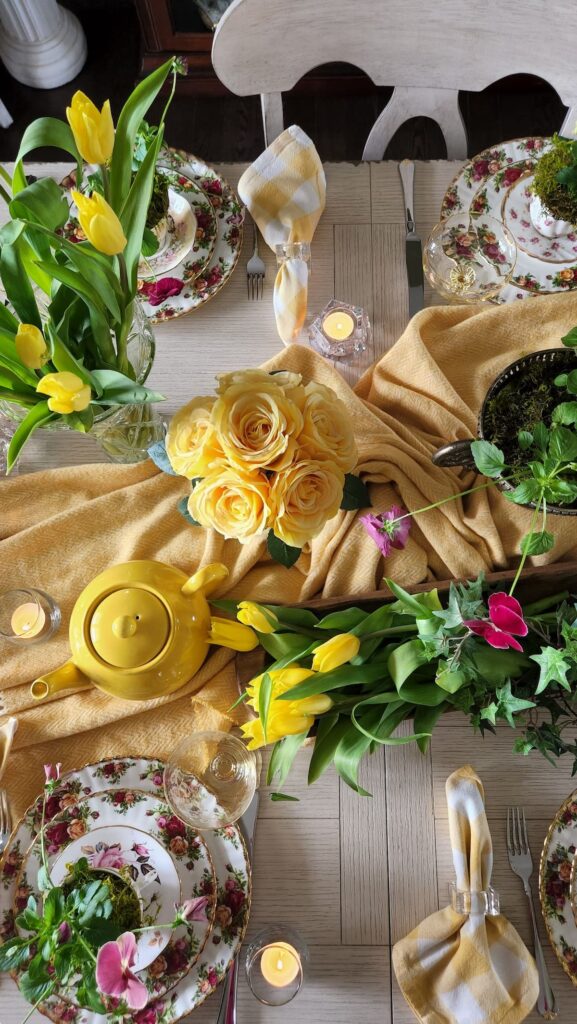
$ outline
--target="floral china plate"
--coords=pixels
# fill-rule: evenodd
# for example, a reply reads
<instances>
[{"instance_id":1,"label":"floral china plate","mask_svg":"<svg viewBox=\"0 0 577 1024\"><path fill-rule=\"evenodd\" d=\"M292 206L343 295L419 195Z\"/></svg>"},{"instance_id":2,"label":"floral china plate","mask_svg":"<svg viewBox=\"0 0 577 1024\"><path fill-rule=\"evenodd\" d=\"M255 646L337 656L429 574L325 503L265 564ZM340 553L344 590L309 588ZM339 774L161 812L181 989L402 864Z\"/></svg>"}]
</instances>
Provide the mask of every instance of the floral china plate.
<instances>
[{"instance_id":1,"label":"floral china plate","mask_svg":"<svg viewBox=\"0 0 577 1024\"><path fill-rule=\"evenodd\" d=\"M145 313L155 323L185 315L213 297L224 285L233 273L241 251L244 211L234 190L217 172L198 158L181 150L167 149L160 153L159 164L164 171L171 171L186 192L186 180L201 191L210 207L204 218L196 210L197 232L206 232L206 239L209 243L214 222L217 226L210 258L207 264L201 250L195 251L194 247L170 273L155 273L154 278L139 282L139 290Z\"/></svg>"},{"instance_id":2,"label":"floral china plate","mask_svg":"<svg viewBox=\"0 0 577 1024\"><path fill-rule=\"evenodd\" d=\"M217 233L217 219L213 208L206 194L188 176L160 166L158 170L169 180L169 207L167 221L167 236L155 254L141 261L139 265L139 278L145 280L164 276L186 258L194 258L200 274L210 261L216 243Z\"/></svg>"},{"instance_id":3,"label":"floral china plate","mask_svg":"<svg viewBox=\"0 0 577 1024\"><path fill-rule=\"evenodd\" d=\"M572 231L567 234L552 238L546 237L538 232L533 225L530 216L530 205L533 198L532 184L533 174L527 172L509 187L502 202L501 218L514 236L518 249L539 260L550 263L565 263L577 260L577 233Z\"/></svg>"},{"instance_id":4,"label":"floral china plate","mask_svg":"<svg viewBox=\"0 0 577 1024\"><path fill-rule=\"evenodd\" d=\"M541 155L550 148L550 139L530 137L510 141L484 151L471 159L463 166L445 194L441 209L441 218L459 212L487 213L501 220L503 201L515 185L520 189L527 186L527 181ZM523 241L518 247L517 263L511 280L501 291L498 298L500 302L522 299L534 294L545 294L577 288L577 254L571 255L564 248L565 262L557 262L558 257L549 240L543 237L544 250L553 253L553 259L549 256L543 257L537 253L537 243L528 242L532 251L527 251ZM515 188L515 212L519 213L517 189ZM512 230L513 215L507 221L507 226ZM517 239L520 229L516 226L513 233ZM535 238L538 234L534 229L528 237ZM516 184L522 179L526 182L525 186ZM523 214L524 222L529 219Z\"/></svg>"},{"instance_id":5,"label":"floral china plate","mask_svg":"<svg viewBox=\"0 0 577 1024\"><path fill-rule=\"evenodd\" d=\"M172 986L191 969L203 950L211 932L215 910L215 877L211 858L202 836L179 821L177 827L167 829L166 824L172 817L169 808L155 796L136 789L126 790L108 790L90 795L77 804L67 807L54 817L45 828L48 870L62 879L67 874L66 865L83 856L91 856L101 862L103 851L94 848L102 842L114 851L114 847L125 847L127 859L136 852L135 872L138 880L134 886L142 900L143 922L145 926L169 922L174 919L175 906L184 899L202 895L210 896L204 920L190 922L174 930L160 929L144 933L137 938L137 973L151 992L159 976L157 963L162 951L163 962L171 957L173 948L179 949L179 970L170 972L163 982L163 991ZM39 836L25 855L17 885L27 888L37 901L42 901L37 884L38 873L42 865ZM76 985L72 984L62 997L76 1001ZM130 818L130 835L125 834L128 814ZM107 834L103 841L101 835L104 830Z\"/></svg>"},{"instance_id":6,"label":"floral china plate","mask_svg":"<svg viewBox=\"0 0 577 1024\"><path fill-rule=\"evenodd\" d=\"M550 942L561 965L577 987L577 924L572 905L572 874L577 844L577 790L565 800L559 809L547 833L541 857L539 872L539 892L542 911Z\"/></svg>"},{"instance_id":7,"label":"floral china plate","mask_svg":"<svg viewBox=\"0 0 577 1024\"><path fill-rule=\"evenodd\" d=\"M235 825L204 833L203 837L212 858L216 879L216 908L214 926L208 942L192 969L171 988L173 976L179 974L183 951L175 946L156 957L150 1002L145 1009L124 1020L123 1024L174 1024L201 1004L225 976L240 948L248 922L251 893L250 865L240 830ZM164 764L157 760L142 758L121 758L99 762L63 775L60 788L49 798L46 817L48 821L64 809L81 804L88 797L104 788L124 794L118 803L126 803L126 795L138 790L151 794L160 805L164 799L163 776ZM23 911L30 893L26 880L19 878L25 855L40 827L42 802L39 798L16 827L0 862L0 940L14 935L14 910ZM68 1021L72 1024L110 1024L108 1017L78 1008L55 994L47 999L39 1009L54 1022ZM160 823L167 840L182 839L183 823L169 812Z\"/></svg>"}]
</instances>

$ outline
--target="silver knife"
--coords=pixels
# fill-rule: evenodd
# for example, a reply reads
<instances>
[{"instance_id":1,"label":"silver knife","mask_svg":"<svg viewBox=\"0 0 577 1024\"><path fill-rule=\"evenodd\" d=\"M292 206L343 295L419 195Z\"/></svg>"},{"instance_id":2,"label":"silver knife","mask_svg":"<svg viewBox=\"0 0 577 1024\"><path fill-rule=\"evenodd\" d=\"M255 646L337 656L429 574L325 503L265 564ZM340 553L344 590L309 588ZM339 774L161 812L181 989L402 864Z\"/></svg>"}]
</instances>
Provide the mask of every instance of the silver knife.
<instances>
[{"instance_id":1,"label":"silver knife","mask_svg":"<svg viewBox=\"0 0 577 1024\"><path fill-rule=\"evenodd\" d=\"M406 158L398 165L403 188L406 223L406 241L405 248L407 273L409 288L409 316L411 317L424 307L424 290L421 240L417 233L413 214L414 198L414 163Z\"/></svg>"},{"instance_id":2,"label":"silver knife","mask_svg":"<svg viewBox=\"0 0 577 1024\"><path fill-rule=\"evenodd\" d=\"M237 998L238 963L240 954L239 950L227 975L224 985L222 1000L216 1024L237 1024L236 1006ZM259 805L259 793L257 789L251 803L239 821L239 825L245 840L250 864L252 869L254 837Z\"/></svg>"}]
</instances>

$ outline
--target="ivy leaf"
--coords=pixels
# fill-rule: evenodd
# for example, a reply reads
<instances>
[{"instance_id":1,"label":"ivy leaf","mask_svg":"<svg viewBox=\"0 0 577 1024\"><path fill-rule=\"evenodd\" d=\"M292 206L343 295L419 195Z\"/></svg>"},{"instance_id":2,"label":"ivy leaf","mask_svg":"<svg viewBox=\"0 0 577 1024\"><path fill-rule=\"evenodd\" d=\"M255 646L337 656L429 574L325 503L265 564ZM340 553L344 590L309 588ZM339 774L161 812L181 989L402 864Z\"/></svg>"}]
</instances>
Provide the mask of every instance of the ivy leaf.
<instances>
[{"instance_id":1,"label":"ivy leaf","mask_svg":"<svg viewBox=\"0 0 577 1024\"><path fill-rule=\"evenodd\" d=\"M548 552L553 548L555 541L554 536L546 530L539 532L529 532L522 538L520 546L522 554L531 555L539 555Z\"/></svg>"},{"instance_id":2,"label":"ivy leaf","mask_svg":"<svg viewBox=\"0 0 577 1024\"><path fill-rule=\"evenodd\" d=\"M571 329L566 335L561 338L562 343L567 347L577 347L577 326Z\"/></svg>"},{"instance_id":3,"label":"ivy leaf","mask_svg":"<svg viewBox=\"0 0 577 1024\"><path fill-rule=\"evenodd\" d=\"M177 475L171 464L166 451L166 446L164 441L160 441L152 445L148 450L148 455L157 467L163 472L169 475Z\"/></svg>"},{"instance_id":4,"label":"ivy leaf","mask_svg":"<svg viewBox=\"0 0 577 1024\"><path fill-rule=\"evenodd\" d=\"M185 497L179 500L177 507L179 512L185 519L189 523L194 526L200 526L201 524L196 521L192 516L188 510L188 502L189 498L185 496Z\"/></svg>"},{"instance_id":5,"label":"ivy leaf","mask_svg":"<svg viewBox=\"0 0 577 1024\"><path fill-rule=\"evenodd\" d=\"M493 701L488 705L480 711L480 718L489 722L493 727L496 723L496 717L498 710L498 705Z\"/></svg>"},{"instance_id":6,"label":"ivy leaf","mask_svg":"<svg viewBox=\"0 0 577 1024\"><path fill-rule=\"evenodd\" d=\"M566 425L572 425L577 423L577 402L565 402L560 404L553 410L552 419L553 423L558 423Z\"/></svg>"},{"instance_id":7,"label":"ivy leaf","mask_svg":"<svg viewBox=\"0 0 577 1024\"><path fill-rule=\"evenodd\" d=\"M358 477L352 474L346 474L343 491L343 495L340 508L344 510L353 510L373 507L372 505L367 487Z\"/></svg>"},{"instance_id":8,"label":"ivy leaf","mask_svg":"<svg viewBox=\"0 0 577 1024\"><path fill-rule=\"evenodd\" d=\"M551 682L555 682L567 690L571 689L569 681L567 679L567 673L571 666L569 662L564 659L564 651L549 646L541 648L541 654L531 655L531 660L535 661L540 667L540 674L538 684L535 693L537 695L544 691Z\"/></svg>"},{"instance_id":9,"label":"ivy leaf","mask_svg":"<svg viewBox=\"0 0 577 1024\"><path fill-rule=\"evenodd\" d=\"M439 660L437 673L435 679L435 684L443 690L451 694L455 693L466 683L466 673L457 669L451 669L445 660Z\"/></svg>"},{"instance_id":10,"label":"ivy leaf","mask_svg":"<svg viewBox=\"0 0 577 1024\"><path fill-rule=\"evenodd\" d=\"M485 440L476 440L471 443L471 449L475 463L479 471L486 476L493 478L499 477L505 467L505 460L503 452L495 445Z\"/></svg>"},{"instance_id":11,"label":"ivy leaf","mask_svg":"<svg viewBox=\"0 0 577 1024\"><path fill-rule=\"evenodd\" d=\"M533 442L533 435L528 431L524 430L520 430L517 437L519 446L522 450L526 450L532 446Z\"/></svg>"},{"instance_id":12,"label":"ivy leaf","mask_svg":"<svg viewBox=\"0 0 577 1024\"><path fill-rule=\"evenodd\" d=\"M535 706L535 702L521 699L514 696L511 691L511 683L507 682L504 686L496 690L496 695L498 703L498 707L496 713L497 717L504 718L511 727L515 728L514 714L526 710Z\"/></svg>"},{"instance_id":13,"label":"ivy leaf","mask_svg":"<svg viewBox=\"0 0 577 1024\"><path fill-rule=\"evenodd\" d=\"M288 568L295 564L301 553L301 549L287 544L281 540L270 530L267 537L267 549L273 560Z\"/></svg>"}]
</instances>

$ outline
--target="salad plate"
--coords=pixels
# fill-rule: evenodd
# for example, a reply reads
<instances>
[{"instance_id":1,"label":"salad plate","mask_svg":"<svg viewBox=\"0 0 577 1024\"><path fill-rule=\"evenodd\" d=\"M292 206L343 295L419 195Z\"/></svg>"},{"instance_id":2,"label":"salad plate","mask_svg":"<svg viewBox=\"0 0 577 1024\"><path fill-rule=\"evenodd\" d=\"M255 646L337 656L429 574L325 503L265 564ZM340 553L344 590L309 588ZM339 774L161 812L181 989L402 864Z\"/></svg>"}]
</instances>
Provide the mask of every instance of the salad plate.
<instances>
[{"instance_id":1,"label":"salad plate","mask_svg":"<svg viewBox=\"0 0 577 1024\"><path fill-rule=\"evenodd\" d=\"M549 939L560 964L573 983L577 987L577 925L572 904L572 893L575 884L571 882L575 872L574 863L577 846L577 790L566 799L557 812L548 830L541 856L539 872L539 893L542 912Z\"/></svg>"}]
</instances>

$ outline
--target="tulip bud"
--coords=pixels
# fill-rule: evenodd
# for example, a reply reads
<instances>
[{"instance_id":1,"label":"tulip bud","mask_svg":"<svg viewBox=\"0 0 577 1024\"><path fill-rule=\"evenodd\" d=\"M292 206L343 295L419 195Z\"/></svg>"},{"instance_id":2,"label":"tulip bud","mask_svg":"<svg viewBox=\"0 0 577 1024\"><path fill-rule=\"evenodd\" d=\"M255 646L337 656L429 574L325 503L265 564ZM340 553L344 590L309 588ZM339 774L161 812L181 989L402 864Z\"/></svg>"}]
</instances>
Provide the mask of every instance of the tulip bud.
<instances>
[{"instance_id":1,"label":"tulip bud","mask_svg":"<svg viewBox=\"0 0 577 1024\"><path fill-rule=\"evenodd\" d=\"M271 611L254 602L248 601L241 601L238 606L237 619L242 623L251 627L261 633L267 634L274 633L279 623L277 616Z\"/></svg>"},{"instance_id":2,"label":"tulip bud","mask_svg":"<svg viewBox=\"0 0 577 1024\"><path fill-rule=\"evenodd\" d=\"M327 673L345 664L358 654L360 643L359 638L349 633L334 636L316 648L314 652L312 666L313 671Z\"/></svg>"},{"instance_id":3,"label":"tulip bud","mask_svg":"<svg viewBox=\"0 0 577 1024\"><path fill-rule=\"evenodd\" d=\"M72 131L76 145L83 159L88 163L105 164L111 157L114 144L114 129L109 100L104 103L101 112L95 105L83 92L77 91L72 98L71 106L66 109L66 115Z\"/></svg>"},{"instance_id":4,"label":"tulip bud","mask_svg":"<svg viewBox=\"0 0 577 1024\"><path fill-rule=\"evenodd\" d=\"M81 378L75 374L67 371L47 374L40 380L36 388L37 393L48 395L48 408L53 412L65 415L82 411L89 405L91 398L91 390L89 386L84 384Z\"/></svg>"},{"instance_id":5,"label":"tulip bud","mask_svg":"<svg viewBox=\"0 0 577 1024\"><path fill-rule=\"evenodd\" d=\"M77 207L80 225L90 243L99 251L110 256L119 254L125 249L127 242L119 219L113 209L100 193L94 192L89 198L76 190L72 190L71 195Z\"/></svg>"},{"instance_id":6,"label":"tulip bud","mask_svg":"<svg viewBox=\"0 0 577 1024\"><path fill-rule=\"evenodd\" d=\"M15 345L17 354L23 365L30 369L40 369L47 360L49 354L45 339L39 328L32 324L20 323L15 338Z\"/></svg>"},{"instance_id":7,"label":"tulip bud","mask_svg":"<svg viewBox=\"0 0 577 1024\"><path fill-rule=\"evenodd\" d=\"M55 781L60 778L61 767L61 763L57 763L56 765L44 764L45 780L46 782Z\"/></svg>"}]
</instances>

